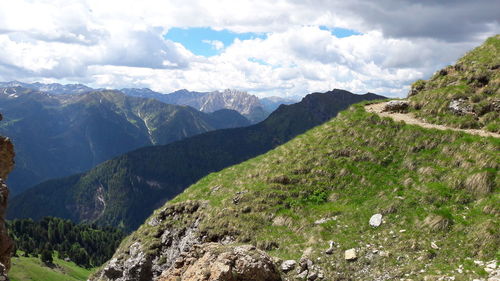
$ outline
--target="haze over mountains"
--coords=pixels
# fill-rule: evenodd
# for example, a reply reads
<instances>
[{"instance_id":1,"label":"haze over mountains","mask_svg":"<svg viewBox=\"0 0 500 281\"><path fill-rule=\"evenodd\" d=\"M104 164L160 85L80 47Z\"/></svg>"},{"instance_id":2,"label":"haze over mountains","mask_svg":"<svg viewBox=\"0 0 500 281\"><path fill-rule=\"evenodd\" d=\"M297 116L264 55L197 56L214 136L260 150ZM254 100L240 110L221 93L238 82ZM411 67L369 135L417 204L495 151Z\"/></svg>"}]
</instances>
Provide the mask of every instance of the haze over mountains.
<instances>
[{"instance_id":1,"label":"haze over mountains","mask_svg":"<svg viewBox=\"0 0 500 281\"><path fill-rule=\"evenodd\" d=\"M125 88L118 90L130 96L155 99L170 104L190 106L200 111L210 113L222 109L227 109L236 110L248 119L253 123L261 122L264 119L281 104L291 104L299 101L298 97L291 98L273 97L260 98L242 91L227 89L222 91L204 92L191 91L184 89L166 94L153 91L147 88ZM27 83L16 81L0 82L0 88L7 88L20 87L57 95L71 95L84 93L97 90L101 91L106 89L96 89L80 84L68 84L64 85L57 83L46 84L37 82L33 83Z\"/></svg>"},{"instance_id":2,"label":"haze over mountains","mask_svg":"<svg viewBox=\"0 0 500 281\"><path fill-rule=\"evenodd\" d=\"M86 170L110 158L143 146L169 143L187 137L216 129L246 126L251 123L236 111L225 109L210 113L204 113L190 107L166 104L152 99L129 97L119 92L106 90L87 92L83 94L49 94L28 88L20 87L0 88L0 110L4 115L5 120L0 125L0 133L9 137L16 142L16 166L9 179L11 190L15 194L43 180L51 178L65 176Z\"/></svg>"},{"instance_id":3,"label":"haze over mountains","mask_svg":"<svg viewBox=\"0 0 500 281\"><path fill-rule=\"evenodd\" d=\"M341 90L335 90L331 92L310 94L297 104L282 106L261 123L247 127L214 131L189 138L168 145L143 148L123 155L104 163L85 173L65 178L44 182L13 198L10 203L9 216L13 218L29 217L36 219L46 216L69 218L76 222L87 221L108 225L122 226L129 230L135 229L156 208L182 191L201 177L223 168L240 162L265 152L289 140L299 134L334 117L338 112L357 102L385 98L374 94L357 95Z\"/></svg>"}]
</instances>

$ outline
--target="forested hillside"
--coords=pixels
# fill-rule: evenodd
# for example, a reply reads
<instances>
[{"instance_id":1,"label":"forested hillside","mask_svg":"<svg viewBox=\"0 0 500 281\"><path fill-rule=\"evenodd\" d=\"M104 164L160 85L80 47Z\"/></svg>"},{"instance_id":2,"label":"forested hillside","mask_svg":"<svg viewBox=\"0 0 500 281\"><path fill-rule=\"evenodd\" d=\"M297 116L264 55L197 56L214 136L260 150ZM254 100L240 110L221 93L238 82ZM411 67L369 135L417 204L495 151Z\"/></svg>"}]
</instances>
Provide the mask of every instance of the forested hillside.
<instances>
[{"instance_id":1,"label":"forested hillside","mask_svg":"<svg viewBox=\"0 0 500 281\"><path fill-rule=\"evenodd\" d=\"M133 230L149 216L153 210L182 191L201 177L265 152L289 140L295 136L334 117L340 111L357 102L385 98L374 94L356 95L340 89L325 93L314 93L307 96L299 103L280 107L263 122L249 127L215 131L193 137L167 145L143 148L126 154L106 162L83 174L44 182L12 199L9 210L9 218L30 218L37 219L44 216L54 216L71 219L75 221L90 221L105 225L111 225L123 227L128 230Z\"/></svg>"},{"instance_id":2,"label":"forested hillside","mask_svg":"<svg viewBox=\"0 0 500 281\"><path fill-rule=\"evenodd\" d=\"M52 217L46 217L37 222L30 219L25 219L8 221L7 227L16 244L16 251L21 251L23 256L39 256L43 259L47 259L53 255L57 255L61 259L68 259L74 262L78 265L87 268L100 266L111 257L124 236L123 231L109 227L103 227L95 225L79 224L72 223L71 221Z\"/></svg>"}]
</instances>

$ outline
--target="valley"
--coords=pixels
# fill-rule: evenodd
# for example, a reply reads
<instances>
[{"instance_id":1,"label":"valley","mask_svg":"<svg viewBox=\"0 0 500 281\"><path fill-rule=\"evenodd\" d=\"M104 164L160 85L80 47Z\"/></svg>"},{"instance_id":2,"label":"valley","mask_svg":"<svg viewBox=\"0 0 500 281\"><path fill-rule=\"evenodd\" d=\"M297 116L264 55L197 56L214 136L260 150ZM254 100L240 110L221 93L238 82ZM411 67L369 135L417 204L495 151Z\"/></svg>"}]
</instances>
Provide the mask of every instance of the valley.
<instances>
[{"instance_id":1,"label":"valley","mask_svg":"<svg viewBox=\"0 0 500 281\"><path fill-rule=\"evenodd\" d=\"M38 1L0 1L0 281L412 281L500 281L500 38L499 3L490 0L445 2L435 1L277 1L128 1Z\"/></svg>"},{"instance_id":2,"label":"valley","mask_svg":"<svg viewBox=\"0 0 500 281\"><path fill-rule=\"evenodd\" d=\"M135 230L153 210L178 194L202 177L270 150L315 126L321 124L352 104L365 100L381 99L385 98L374 94L356 95L340 89L325 93L314 93L307 96L299 103L280 107L263 122L249 127L220 130L199 135L166 145L142 148L105 162L87 172L60 179L53 179L40 184L11 199L8 218L28 218L39 219L45 216L53 216L70 219L77 222L89 221L107 225L120 226L128 230ZM100 199L95 196L102 193L106 208Z\"/></svg>"}]
</instances>

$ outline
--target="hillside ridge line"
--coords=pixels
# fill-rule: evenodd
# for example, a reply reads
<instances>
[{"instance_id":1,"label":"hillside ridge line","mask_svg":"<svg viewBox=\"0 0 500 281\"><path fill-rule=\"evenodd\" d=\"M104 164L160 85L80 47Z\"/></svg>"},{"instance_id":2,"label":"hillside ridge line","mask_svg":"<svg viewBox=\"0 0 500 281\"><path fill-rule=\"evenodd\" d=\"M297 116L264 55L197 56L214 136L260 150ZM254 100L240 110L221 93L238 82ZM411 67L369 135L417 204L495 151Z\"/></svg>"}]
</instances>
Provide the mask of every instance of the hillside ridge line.
<instances>
[{"instance_id":1,"label":"hillside ridge line","mask_svg":"<svg viewBox=\"0 0 500 281\"><path fill-rule=\"evenodd\" d=\"M450 130L459 132L463 132L484 137L491 137L500 138L500 134L483 130L477 129L465 129L455 128L443 125L428 123L415 117L408 113L402 113L383 111L387 102L380 102L382 103L369 104L364 107L367 112L374 113L382 117L388 117L396 121L403 121L408 124L415 125L425 128L443 130Z\"/></svg>"}]
</instances>

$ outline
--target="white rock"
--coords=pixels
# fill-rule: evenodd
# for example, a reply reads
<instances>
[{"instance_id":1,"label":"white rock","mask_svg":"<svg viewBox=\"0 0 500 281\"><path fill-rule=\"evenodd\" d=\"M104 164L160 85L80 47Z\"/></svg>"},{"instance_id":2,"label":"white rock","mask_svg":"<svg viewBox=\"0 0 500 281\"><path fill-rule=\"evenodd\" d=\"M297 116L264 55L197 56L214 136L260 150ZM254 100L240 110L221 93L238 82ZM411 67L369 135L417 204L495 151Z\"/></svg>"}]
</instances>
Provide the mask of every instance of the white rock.
<instances>
[{"instance_id":1,"label":"white rock","mask_svg":"<svg viewBox=\"0 0 500 281\"><path fill-rule=\"evenodd\" d=\"M493 261L489 263L485 266L492 269L496 269L497 268L497 264L496 261Z\"/></svg>"},{"instance_id":2,"label":"white rock","mask_svg":"<svg viewBox=\"0 0 500 281\"><path fill-rule=\"evenodd\" d=\"M283 261L282 265L281 263L281 268L283 272L287 272L294 269L296 265L296 261L294 260L285 260L287 261Z\"/></svg>"},{"instance_id":3,"label":"white rock","mask_svg":"<svg viewBox=\"0 0 500 281\"><path fill-rule=\"evenodd\" d=\"M431 248L436 249L436 250L440 248L434 243L436 242L431 242Z\"/></svg>"},{"instance_id":4,"label":"white rock","mask_svg":"<svg viewBox=\"0 0 500 281\"><path fill-rule=\"evenodd\" d=\"M375 214L370 218L369 222L370 226L375 227L377 227L381 225L382 221L382 214Z\"/></svg>"},{"instance_id":5,"label":"white rock","mask_svg":"<svg viewBox=\"0 0 500 281\"><path fill-rule=\"evenodd\" d=\"M332 218L322 218L318 220L317 220L313 223L316 225L320 225L330 221L334 221L338 218L334 217L330 217Z\"/></svg>"},{"instance_id":6,"label":"white rock","mask_svg":"<svg viewBox=\"0 0 500 281\"><path fill-rule=\"evenodd\" d=\"M489 276L488 281L500 281L500 275L498 275L496 276L490 277Z\"/></svg>"},{"instance_id":7,"label":"white rock","mask_svg":"<svg viewBox=\"0 0 500 281\"><path fill-rule=\"evenodd\" d=\"M297 278L302 280L306 279L308 274L308 270L304 270L304 271L297 275Z\"/></svg>"},{"instance_id":8,"label":"white rock","mask_svg":"<svg viewBox=\"0 0 500 281\"><path fill-rule=\"evenodd\" d=\"M345 251L345 260L352 261L357 259L357 254L355 249L353 248L351 249L349 249Z\"/></svg>"}]
</instances>

